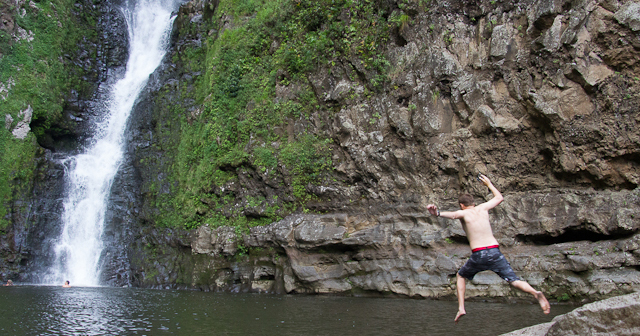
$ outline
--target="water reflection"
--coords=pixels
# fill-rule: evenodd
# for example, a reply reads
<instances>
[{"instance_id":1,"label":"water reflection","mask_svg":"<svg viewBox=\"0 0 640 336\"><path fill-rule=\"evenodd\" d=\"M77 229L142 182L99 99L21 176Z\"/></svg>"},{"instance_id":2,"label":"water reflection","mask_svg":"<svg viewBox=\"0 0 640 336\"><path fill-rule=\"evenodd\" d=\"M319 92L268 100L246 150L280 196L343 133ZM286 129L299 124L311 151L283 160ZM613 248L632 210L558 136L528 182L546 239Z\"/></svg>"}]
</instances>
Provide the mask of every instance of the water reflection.
<instances>
[{"instance_id":1,"label":"water reflection","mask_svg":"<svg viewBox=\"0 0 640 336\"><path fill-rule=\"evenodd\" d=\"M39 310L41 311L39 317L33 322L37 322L36 329L38 333L56 335L82 334L99 335L109 334L116 335L125 333L133 328L135 323L131 317L131 310L135 311L139 303L134 297L124 296L122 292L117 291L110 293L100 288L83 288L77 287L66 289L49 287L51 288L31 288L40 297L36 300L32 299L33 305L25 308Z\"/></svg>"},{"instance_id":2,"label":"water reflection","mask_svg":"<svg viewBox=\"0 0 640 336\"><path fill-rule=\"evenodd\" d=\"M468 302L467 315L458 325L451 323L458 306L455 302L445 301L317 296L277 296L246 294L221 294L185 291L167 291L121 288L43 287L17 286L0 288L0 333L12 335L256 335L450 335L458 334L495 335L539 323L550 321L555 315L569 311L571 306L553 306L551 316L544 316L536 304L505 304Z\"/></svg>"}]
</instances>

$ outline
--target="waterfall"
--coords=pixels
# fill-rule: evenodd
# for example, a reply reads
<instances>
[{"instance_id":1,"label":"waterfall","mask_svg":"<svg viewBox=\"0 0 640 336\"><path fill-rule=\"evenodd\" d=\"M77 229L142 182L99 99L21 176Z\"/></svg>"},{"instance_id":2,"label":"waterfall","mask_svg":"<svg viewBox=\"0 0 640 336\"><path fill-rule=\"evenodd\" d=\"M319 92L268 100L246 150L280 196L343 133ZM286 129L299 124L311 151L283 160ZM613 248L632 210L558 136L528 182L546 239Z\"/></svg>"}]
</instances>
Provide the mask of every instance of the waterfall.
<instances>
[{"instance_id":1,"label":"waterfall","mask_svg":"<svg viewBox=\"0 0 640 336\"><path fill-rule=\"evenodd\" d=\"M145 86L149 77L160 64L165 54L173 21L175 17L172 13L176 6L176 0L138 0L135 4L127 2L121 10L126 18L129 40L129 55L124 76L113 84L104 102L105 110L105 117L95 125L96 132L91 145L83 153L67 159L66 188L62 218L63 227L62 232L54 248L55 260L53 266L44 277L44 282L50 284L60 284L66 280L70 281L72 285L91 286L99 285L99 260L103 249L102 236L109 193L115 176L122 162L124 153L124 134L129 116L140 93Z\"/></svg>"}]
</instances>

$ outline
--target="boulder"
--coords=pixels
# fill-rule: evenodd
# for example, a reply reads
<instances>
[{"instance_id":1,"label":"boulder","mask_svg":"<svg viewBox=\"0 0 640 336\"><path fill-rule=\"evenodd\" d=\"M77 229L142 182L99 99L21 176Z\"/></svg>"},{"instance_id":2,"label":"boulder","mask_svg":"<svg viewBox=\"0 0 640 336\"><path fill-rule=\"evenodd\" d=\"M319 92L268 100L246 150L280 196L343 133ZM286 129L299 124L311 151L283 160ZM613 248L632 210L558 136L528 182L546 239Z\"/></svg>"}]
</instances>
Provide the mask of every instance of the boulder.
<instances>
[{"instance_id":1,"label":"boulder","mask_svg":"<svg viewBox=\"0 0 640 336\"><path fill-rule=\"evenodd\" d=\"M627 26L634 31L640 30L640 4L634 1L630 1L624 5L616 12L614 17L619 23Z\"/></svg>"},{"instance_id":2,"label":"boulder","mask_svg":"<svg viewBox=\"0 0 640 336\"><path fill-rule=\"evenodd\" d=\"M616 335L620 336L640 334L640 293L636 293L615 297L585 305L566 314L557 316L549 323L542 324L518 330L502 335L503 336L540 336L603 335Z\"/></svg>"}]
</instances>

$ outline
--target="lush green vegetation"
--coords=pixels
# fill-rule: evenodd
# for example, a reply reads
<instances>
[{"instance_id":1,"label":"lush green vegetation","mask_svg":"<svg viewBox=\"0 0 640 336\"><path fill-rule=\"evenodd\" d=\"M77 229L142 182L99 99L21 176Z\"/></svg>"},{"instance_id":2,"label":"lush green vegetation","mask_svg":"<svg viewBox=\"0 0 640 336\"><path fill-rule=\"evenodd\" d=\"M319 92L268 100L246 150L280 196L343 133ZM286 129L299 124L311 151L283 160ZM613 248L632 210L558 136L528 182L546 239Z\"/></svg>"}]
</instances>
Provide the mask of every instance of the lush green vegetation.
<instances>
[{"instance_id":1,"label":"lush green vegetation","mask_svg":"<svg viewBox=\"0 0 640 336\"><path fill-rule=\"evenodd\" d=\"M206 223L212 226L227 225L235 226L239 234L251 226L270 223L294 211L304 211L306 203L317 198L306 189L309 184L323 184L332 174L331 152L332 140L309 124L312 117L323 120L332 113L331 107L319 102L309 82L308 75L320 68L345 70L355 79L363 76L369 79L365 84L370 92L381 89L384 83L388 63L382 54L392 29L408 23L402 16L395 22L386 21L390 15L378 1L329 0L311 1L283 0L222 0L208 25L210 29L222 28L226 21L232 21L231 27L212 34L202 48L189 49L174 55L174 61L181 64L187 72L202 72L195 84L195 93L180 85L177 99L168 99L173 88L168 88L158 96L157 103L174 121L174 125L164 117L156 127L156 132L170 136L159 147L176 156L171 165L171 193L159 192L160 187L153 182L148 187L160 209L155 222L165 225L192 228ZM250 190L250 186L242 185L242 190L223 192L243 183L239 175L259 175L278 191L269 194L264 190ZM197 117L187 111L178 103L166 104L170 101L182 101L194 99L199 109ZM180 123L178 139L168 133L175 133L175 122ZM276 86L287 92L286 97L277 95Z\"/></svg>"},{"instance_id":2,"label":"lush green vegetation","mask_svg":"<svg viewBox=\"0 0 640 336\"><path fill-rule=\"evenodd\" d=\"M36 3L33 9L27 1L20 8L3 2L0 6L3 13L11 13L15 21L14 35L21 35L19 28L24 30L25 38L17 40L6 31L0 31L0 50L2 54L0 61L0 82L7 90L0 99L0 108L3 120L7 114L12 116L13 121L9 128L3 127L0 131L0 229L7 225L8 207L11 201L23 193L32 182L35 162L34 158L39 147L34 136L43 136L61 116L64 103L63 97L72 88L77 88L82 85L78 78L79 69L70 70L71 66L65 65L63 55L67 52L75 50L80 39L90 37L96 33L86 27L92 27L90 17L83 19L82 23L72 18L71 10L75 2L71 0L44 0ZM18 114L29 106L33 108L32 133L24 140L15 139L10 132L22 119Z\"/></svg>"},{"instance_id":3,"label":"lush green vegetation","mask_svg":"<svg viewBox=\"0 0 640 336\"><path fill-rule=\"evenodd\" d=\"M158 174L170 172L166 181L149 181L146 192L154 203L156 223L167 226L232 225L243 231L251 226L269 223L295 211L305 211L305 205L316 198L306 186L322 184L332 176L331 154L332 142L317 124L310 128L311 120L322 123L335 107L327 106L316 97L307 76L322 68L346 72L353 79L364 80L368 92L374 92L384 85L388 63L382 53L393 29L403 29L410 20L403 12L393 12L380 0L330 0L310 1L288 0L222 0L206 25L212 32L202 47L183 48L173 57L185 73L200 73L192 85L179 84L165 89L156 96L158 112L163 118L157 120L154 150L166 154L166 158L148 157L139 162L142 167L153 167ZM17 41L4 32L0 32L0 83L13 83L5 100L0 100L2 110L13 117L13 128L18 121L18 113L29 106L33 108L32 134L25 140L15 140L4 127L0 139L0 195L2 202L0 217L6 225L7 206L16 196L20 182L28 186L32 179L38 145L34 139L51 132L65 132L54 128L63 111L65 94L72 89L83 92L82 70L69 64L68 58L84 39L95 39L93 16L81 9L81 17L72 14L73 0L41 0L33 10L27 2L20 8L8 7L4 10L15 14L16 25L24 29L34 39ZM245 185L230 192L221 192L241 183L241 174L257 174L276 191L254 190ZM184 100L194 100L197 114L183 106ZM276 87L284 88L286 96L277 96ZM190 28L179 33L190 34L197 32ZM233 21L225 30L225 20Z\"/></svg>"}]
</instances>

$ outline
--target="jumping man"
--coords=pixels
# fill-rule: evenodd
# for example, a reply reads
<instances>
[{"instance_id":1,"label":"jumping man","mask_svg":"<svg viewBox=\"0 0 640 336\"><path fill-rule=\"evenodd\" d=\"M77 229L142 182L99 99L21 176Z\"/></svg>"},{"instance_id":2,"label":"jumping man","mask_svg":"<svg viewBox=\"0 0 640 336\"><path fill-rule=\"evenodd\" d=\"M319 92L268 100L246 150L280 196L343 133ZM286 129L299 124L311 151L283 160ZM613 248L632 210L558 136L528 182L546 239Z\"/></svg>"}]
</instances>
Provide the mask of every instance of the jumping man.
<instances>
[{"instance_id":1,"label":"jumping man","mask_svg":"<svg viewBox=\"0 0 640 336\"><path fill-rule=\"evenodd\" d=\"M466 314L464 306L464 299L466 287L466 279L472 280L476 273L487 270L492 270L514 287L535 297L538 301L544 313L549 315L550 305L543 293L534 289L526 282L517 277L508 262L500 251L498 241L494 238L490 224L488 211L502 202L503 198L501 194L486 176L480 174L479 179L490 189L494 196L491 200L476 206L472 196L468 194L459 195L459 203L461 210L450 212L440 212L435 204L429 204L427 208L431 215L452 219L459 219L466 234L472 250L472 254L469 259L457 273L457 293L459 309L454 320L456 324L460 318Z\"/></svg>"}]
</instances>

